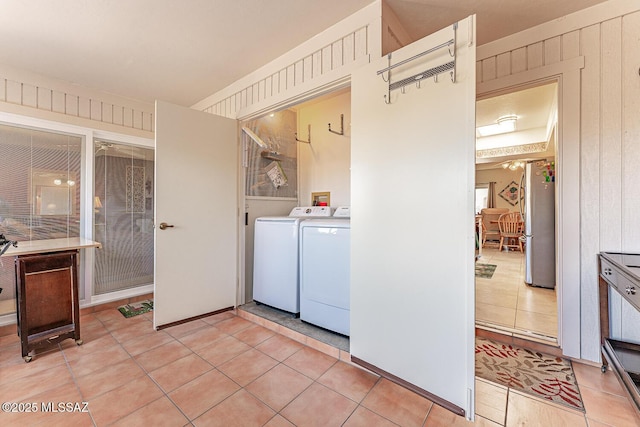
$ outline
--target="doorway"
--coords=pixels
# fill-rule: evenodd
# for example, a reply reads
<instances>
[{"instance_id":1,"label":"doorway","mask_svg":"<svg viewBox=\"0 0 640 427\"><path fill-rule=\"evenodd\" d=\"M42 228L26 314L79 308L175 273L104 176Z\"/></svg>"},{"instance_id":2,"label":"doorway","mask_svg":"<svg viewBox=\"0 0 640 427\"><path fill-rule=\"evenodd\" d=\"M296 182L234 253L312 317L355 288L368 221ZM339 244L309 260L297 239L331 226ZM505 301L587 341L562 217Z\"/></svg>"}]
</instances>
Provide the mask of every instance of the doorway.
<instances>
[{"instance_id":1,"label":"doorway","mask_svg":"<svg viewBox=\"0 0 640 427\"><path fill-rule=\"evenodd\" d=\"M519 217L523 210L524 192L519 192L526 163L530 163L534 169L538 180L549 180L548 186L555 186L555 169L558 126L558 82L552 81L484 98L477 100L476 191L476 210L478 214L486 207L500 208L504 211L513 212ZM476 326L481 329L558 346L558 287L546 288L527 285L525 276L528 263L526 255L528 249L525 243L522 253L517 245L507 248L499 245L499 232L492 233L490 229L497 229L497 219L486 215L484 229L489 231L479 244L476 278ZM550 215L551 224L556 223L555 202Z\"/></svg>"}]
</instances>

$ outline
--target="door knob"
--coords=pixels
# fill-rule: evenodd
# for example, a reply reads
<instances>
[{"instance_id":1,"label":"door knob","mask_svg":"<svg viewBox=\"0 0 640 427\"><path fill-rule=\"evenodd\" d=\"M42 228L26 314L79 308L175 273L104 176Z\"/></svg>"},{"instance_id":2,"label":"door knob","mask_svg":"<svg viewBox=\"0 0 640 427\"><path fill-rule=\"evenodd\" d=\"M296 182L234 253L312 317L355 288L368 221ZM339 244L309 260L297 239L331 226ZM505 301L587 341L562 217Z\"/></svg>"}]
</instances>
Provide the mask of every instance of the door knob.
<instances>
[{"instance_id":1,"label":"door knob","mask_svg":"<svg viewBox=\"0 0 640 427\"><path fill-rule=\"evenodd\" d=\"M175 225L170 225L165 222L161 222L159 226L160 230L165 230L167 228L173 228L174 226Z\"/></svg>"}]
</instances>

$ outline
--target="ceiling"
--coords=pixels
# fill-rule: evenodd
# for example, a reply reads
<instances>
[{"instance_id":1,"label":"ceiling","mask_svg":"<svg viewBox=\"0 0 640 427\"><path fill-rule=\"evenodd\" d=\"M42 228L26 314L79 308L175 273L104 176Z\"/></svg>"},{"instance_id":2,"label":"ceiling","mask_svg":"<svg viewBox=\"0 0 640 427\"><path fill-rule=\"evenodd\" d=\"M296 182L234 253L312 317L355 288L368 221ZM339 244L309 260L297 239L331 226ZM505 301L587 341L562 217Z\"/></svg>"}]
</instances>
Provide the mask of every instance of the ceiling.
<instances>
[{"instance_id":1,"label":"ceiling","mask_svg":"<svg viewBox=\"0 0 640 427\"><path fill-rule=\"evenodd\" d=\"M0 64L80 85L147 102L160 99L182 105L189 106L223 88L367 5L374 0L127 0L60 0L52 1L30 0L2 0L0 18ZM598 3L604 0L387 0L412 38L418 39L473 13L477 13L477 38L480 45Z\"/></svg>"}]
</instances>

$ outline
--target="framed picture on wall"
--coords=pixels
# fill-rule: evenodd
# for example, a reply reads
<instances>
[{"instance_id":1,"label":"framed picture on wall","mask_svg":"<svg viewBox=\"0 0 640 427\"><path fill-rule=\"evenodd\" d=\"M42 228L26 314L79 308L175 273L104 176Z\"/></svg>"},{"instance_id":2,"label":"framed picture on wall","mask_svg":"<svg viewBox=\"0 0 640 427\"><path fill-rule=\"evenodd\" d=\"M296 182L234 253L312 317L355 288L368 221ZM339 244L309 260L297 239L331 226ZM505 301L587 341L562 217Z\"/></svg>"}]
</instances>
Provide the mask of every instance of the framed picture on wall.
<instances>
[{"instance_id":1,"label":"framed picture on wall","mask_svg":"<svg viewBox=\"0 0 640 427\"><path fill-rule=\"evenodd\" d=\"M499 196L513 206L517 205L520 199L524 197L524 194L519 195L519 186L515 181L511 181L501 192L500 190Z\"/></svg>"}]
</instances>

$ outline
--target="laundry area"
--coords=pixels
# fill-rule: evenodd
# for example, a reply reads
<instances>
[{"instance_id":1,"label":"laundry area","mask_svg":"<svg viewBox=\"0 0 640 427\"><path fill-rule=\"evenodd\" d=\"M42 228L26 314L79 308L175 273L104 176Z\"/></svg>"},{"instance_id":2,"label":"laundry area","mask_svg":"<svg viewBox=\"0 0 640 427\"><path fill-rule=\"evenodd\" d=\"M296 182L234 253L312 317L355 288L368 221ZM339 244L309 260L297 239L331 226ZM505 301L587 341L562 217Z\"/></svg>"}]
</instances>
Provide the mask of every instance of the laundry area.
<instances>
[{"instance_id":1,"label":"laundry area","mask_svg":"<svg viewBox=\"0 0 640 427\"><path fill-rule=\"evenodd\" d=\"M245 199L245 304L241 308L338 347L348 351L350 272L350 91L347 87L296 106L241 123L242 133Z\"/></svg>"}]
</instances>

